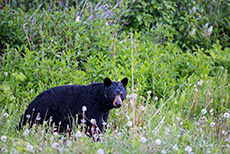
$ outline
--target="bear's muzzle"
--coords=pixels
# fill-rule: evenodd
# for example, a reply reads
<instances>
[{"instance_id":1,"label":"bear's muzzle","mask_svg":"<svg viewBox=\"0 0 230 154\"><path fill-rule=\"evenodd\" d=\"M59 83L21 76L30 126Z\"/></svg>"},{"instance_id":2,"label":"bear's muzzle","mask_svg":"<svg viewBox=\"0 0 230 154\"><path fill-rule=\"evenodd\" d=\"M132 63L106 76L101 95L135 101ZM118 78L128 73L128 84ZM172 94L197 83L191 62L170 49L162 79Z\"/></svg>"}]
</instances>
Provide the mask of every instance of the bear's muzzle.
<instances>
[{"instance_id":1,"label":"bear's muzzle","mask_svg":"<svg viewBox=\"0 0 230 154\"><path fill-rule=\"evenodd\" d=\"M116 108L120 108L122 104L122 100L120 96L121 95L115 95L115 100L114 98L113 104Z\"/></svg>"}]
</instances>

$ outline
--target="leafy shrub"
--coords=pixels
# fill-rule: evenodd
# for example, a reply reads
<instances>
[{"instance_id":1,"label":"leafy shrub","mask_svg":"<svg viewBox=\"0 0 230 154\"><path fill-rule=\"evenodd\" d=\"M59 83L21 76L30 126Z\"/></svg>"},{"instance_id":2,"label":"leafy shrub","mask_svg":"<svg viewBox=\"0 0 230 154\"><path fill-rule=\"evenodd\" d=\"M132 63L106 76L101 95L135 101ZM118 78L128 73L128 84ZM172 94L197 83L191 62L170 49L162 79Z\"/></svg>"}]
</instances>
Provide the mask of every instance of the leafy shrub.
<instances>
[{"instance_id":1,"label":"leafy shrub","mask_svg":"<svg viewBox=\"0 0 230 154\"><path fill-rule=\"evenodd\" d=\"M166 42L175 42L179 44L181 48L185 49L189 49L195 51L195 48L200 48L209 49L213 46L211 45L217 41L215 40L220 40L220 44L224 48L229 46L230 39L229 16L230 16L229 3L228 1L173 1L144 1L138 0L134 2L130 0L128 4L132 6L130 11L124 17L122 22L127 23L125 29L129 31L130 27L133 30L145 32L153 37L154 42L158 43L160 42L164 44Z\"/></svg>"}]
</instances>

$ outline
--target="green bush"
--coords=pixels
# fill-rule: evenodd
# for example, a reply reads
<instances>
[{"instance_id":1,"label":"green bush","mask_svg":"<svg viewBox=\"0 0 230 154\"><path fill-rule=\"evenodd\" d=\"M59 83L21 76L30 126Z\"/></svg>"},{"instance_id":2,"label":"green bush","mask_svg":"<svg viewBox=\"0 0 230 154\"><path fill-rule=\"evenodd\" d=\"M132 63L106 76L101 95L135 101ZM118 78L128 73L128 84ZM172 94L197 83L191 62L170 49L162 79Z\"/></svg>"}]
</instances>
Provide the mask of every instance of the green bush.
<instances>
[{"instance_id":1,"label":"green bush","mask_svg":"<svg viewBox=\"0 0 230 154\"><path fill-rule=\"evenodd\" d=\"M230 31L229 22L230 18L229 1L174 1L170 0L166 1L144 1L140 0L134 1L129 0L127 4L131 5L131 10L123 17L123 21L126 25L124 29L129 31L131 29L137 31L141 31L146 33L152 36L155 43L176 42L182 49L189 49L194 51L198 48L210 49L215 42L219 40L223 48L230 46Z\"/></svg>"}]
</instances>

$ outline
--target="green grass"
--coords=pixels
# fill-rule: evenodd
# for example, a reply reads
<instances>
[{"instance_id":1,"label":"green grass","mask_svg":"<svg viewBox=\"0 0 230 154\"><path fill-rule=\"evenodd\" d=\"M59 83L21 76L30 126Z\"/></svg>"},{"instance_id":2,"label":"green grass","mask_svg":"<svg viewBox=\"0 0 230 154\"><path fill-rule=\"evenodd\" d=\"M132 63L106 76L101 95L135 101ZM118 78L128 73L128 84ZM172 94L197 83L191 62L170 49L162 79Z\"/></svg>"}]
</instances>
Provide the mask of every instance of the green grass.
<instances>
[{"instance_id":1,"label":"green grass","mask_svg":"<svg viewBox=\"0 0 230 154\"><path fill-rule=\"evenodd\" d=\"M167 100L152 98L149 91L147 97L129 93L125 102L120 109L113 110L109 119L108 126L106 133L101 135L101 142L94 142L93 139L82 134L82 128L74 129L71 134L61 135L54 133L54 128L50 127L47 132L44 126L35 126L31 129L25 129L19 133L15 128L18 123L20 116L23 111L23 107L18 104L7 103L1 113L1 129L0 136L2 137L0 142L2 153L5 149L9 152L17 152L21 153L25 152L44 153L97 153L100 148L106 153L165 153L186 153L185 149L189 150L190 146L193 153L229 153L229 144L230 140L229 131L230 120L229 113L229 89L227 83L219 81L215 81L203 80L205 81L190 85L186 89L184 84L172 95ZM5 135L7 137L6 141L2 141ZM193 79L192 75L187 82ZM78 136L80 131L81 137Z\"/></svg>"}]
</instances>

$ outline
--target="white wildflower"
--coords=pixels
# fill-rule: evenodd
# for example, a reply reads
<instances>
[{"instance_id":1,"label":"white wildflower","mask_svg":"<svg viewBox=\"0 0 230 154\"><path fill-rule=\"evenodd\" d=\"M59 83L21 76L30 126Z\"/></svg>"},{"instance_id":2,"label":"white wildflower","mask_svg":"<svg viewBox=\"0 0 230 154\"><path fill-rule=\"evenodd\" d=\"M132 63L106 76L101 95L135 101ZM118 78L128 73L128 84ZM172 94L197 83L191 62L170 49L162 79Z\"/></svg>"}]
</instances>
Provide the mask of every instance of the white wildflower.
<instances>
[{"instance_id":1,"label":"white wildflower","mask_svg":"<svg viewBox=\"0 0 230 154\"><path fill-rule=\"evenodd\" d=\"M192 10L195 14L196 10L196 8L197 7L193 6Z\"/></svg>"},{"instance_id":2,"label":"white wildflower","mask_svg":"<svg viewBox=\"0 0 230 154\"><path fill-rule=\"evenodd\" d=\"M147 94L150 95L151 93L151 91L148 91Z\"/></svg>"},{"instance_id":3,"label":"white wildflower","mask_svg":"<svg viewBox=\"0 0 230 154\"><path fill-rule=\"evenodd\" d=\"M158 145L162 144L161 143L161 140L159 139L158 139L154 142Z\"/></svg>"},{"instance_id":4,"label":"white wildflower","mask_svg":"<svg viewBox=\"0 0 230 154\"><path fill-rule=\"evenodd\" d=\"M8 150L4 147L2 147L1 150L2 152L6 152L7 154Z\"/></svg>"},{"instance_id":5,"label":"white wildflower","mask_svg":"<svg viewBox=\"0 0 230 154\"><path fill-rule=\"evenodd\" d=\"M191 153L192 151L192 147L188 146L187 147L186 145L185 150L187 153Z\"/></svg>"},{"instance_id":6,"label":"white wildflower","mask_svg":"<svg viewBox=\"0 0 230 154\"><path fill-rule=\"evenodd\" d=\"M227 133L224 129L222 132L222 135L226 135Z\"/></svg>"},{"instance_id":7,"label":"white wildflower","mask_svg":"<svg viewBox=\"0 0 230 154\"><path fill-rule=\"evenodd\" d=\"M206 114L207 112L207 110L206 109L202 109L201 112L202 114Z\"/></svg>"},{"instance_id":8,"label":"white wildflower","mask_svg":"<svg viewBox=\"0 0 230 154\"><path fill-rule=\"evenodd\" d=\"M72 141L71 140L67 140L67 142L66 143L68 147L71 147L72 143Z\"/></svg>"},{"instance_id":9,"label":"white wildflower","mask_svg":"<svg viewBox=\"0 0 230 154\"><path fill-rule=\"evenodd\" d=\"M52 148L56 148L54 149L58 148L58 144L59 143L55 142L52 144Z\"/></svg>"},{"instance_id":10,"label":"white wildflower","mask_svg":"<svg viewBox=\"0 0 230 154\"><path fill-rule=\"evenodd\" d=\"M143 144L144 143L147 141L146 137L141 137L140 140Z\"/></svg>"},{"instance_id":11,"label":"white wildflower","mask_svg":"<svg viewBox=\"0 0 230 154\"><path fill-rule=\"evenodd\" d=\"M8 76L8 72L4 72L4 75L7 76Z\"/></svg>"},{"instance_id":12,"label":"white wildflower","mask_svg":"<svg viewBox=\"0 0 230 154\"><path fill-rule=\"evenodd\" d=\"M176 99L175 102L176 105L178 103Z\"/></svg>"},{"instance_id":13,"label":"white wildflower","mask_svg":"<svg viewBox=\"0 0 230 154\"><path fill-rule=\"evenodd\" d=\"M166 150L164 149L162 149L161 153L163 154L167 154Z\"/></svg>"},{"instance_id":14,"label":"white wildflower","mask_svg":"<svg viewBox=\"0 0 230 154\"><path fill-rule=\"evenodd\" d=\"M75 20L77 22L81 21L80 20L80 16L77 16Z\"/></svg>"},{"instance_id":15,"label":"white wildflower","mask_svg":"<svg viewBox=\"0 0 230 154\"><path fill-rule=\"evenodd\" d=\"M7 140L7 136L3 135L2 137L1 135L1 140L4 142L8 141Z\"/></svg>"},{"instance_id":16,"label":"white wildflower","mask_svg":"<svg viewBox=\"0 0 230 154\"><path fill-rule=\"evenodd\" d=\"M175 120L180 121L180 118L178 117L175 118L177 119Z\"/></svg>"},{"instance_id":17,"label":"white wildflower","mask_svg":"<svg viewBox=\"0 0 230 154\"><path fill-rule=\"evenodd\" d=\"M36 119L37 121L41 120L40 113L38 113Z\"/></svg>"},{"instance_id":18,"label":"white wildflower","mask_svg":"<svg viewBox=\"0 0 230 154\"><path fill-rule=\"evenodd\" d=\"M82 134L80 131L77 131L75 134L76 137L79 138L83 135Z\"/></svg>"},{"instance_id":19,"label":"white wildflower","mask_svg":"<svg viewBox=\"0 0 230 154\"><path fill-rule=\"evenodd\" d=\"M95 119L91 119L90 121L92 124L96 124L96 120Z\"/></svg>"},{"instance_id":20,"label":"white wildflower","mask_svg":"<svg viewBox=\"0 0 230 154\"><path fill-rule=\"evenodd\" d=\"M27 136L29 134L29 130L27 129L23 132L23 136Z\"/></svg>"},{"instance_id":21,"label":"white wildflower","mask_svg":"<svg viewBox=\"0 0 230 154\"><path fill-rule=\"evenodd\" d=\"M98 134L94 134L93 137L93 138L97 140L99 137L99 135Z\"/></svg>"},{"instance_id":22,"label":"white wildflower","mask_svg":"<svg viewBox=\"0 0 230 154\"><path fill-rule=\"evenodd\" d=\"M130 128L132 126L132 122L130 121L129 120L127 124Z\"/></svg>"},{"instance_id":23,"label":"white wildflower","mask_svg":"<svg viewBox=\"0 0 230 154\"><path fill-rule=\"evenodd\" d=\"M100 148L97 150L97 154L104 154L104 150Z\"/></svg>"},{"instance_id":24,"label":"white wildflower","mask_svg":"<svg viewBox=\"0 0 230 154\"><path fill-rule=\"evenodd\" d=\"M197 84L201 86L203 82L201 79Z\"/></svg>"},{"instance_id":25,"label":"white wildflower","mask_svg":"<svg viewBox=\"0 0 230 154\"><path fill-rule=\"evenodd\" d=\"M189 34L190 36L194 36L195 35L195 31L196 31L193 27L191 31Z\"/></svg>"},{"instance_id":26,"label":"white wildflower","mask_svg":"<svg viewBox=\"0 0 230 154\"><path fill-rule=\"evenodd\" d=\"M31 94L33 91L33 89L31 89L30 92Z\"/></svg>"},{"instance_id":27,"label":"white wildflower","mask_svg":"<svg viewBox=\"0 0 230 154\"><path fill-rule=\"evenodd\" d=\"M27 145L27 149L31 152L33 152L33 146L29 144Z\"/></svg>"},{"instance_id":28,"label":"white wildflower","mask_svg":"<svg viewBox=\"0 0 230 154\"><path fill-rule=\"evenodd\" d=\"M210 125L212 127L216 126L215 125L215 122L211 122Z\"/></svg>"},{"instance_id":29,"label":"white wildflower","mask_svg":"<svg viewBox=\"0 0 230 154\"><path fill-rule=\"evenodd\" d=\"M209 114L213 114L214 110L212 107L209 112L211 113Z\"/></svg>"},{"instance_id":30,"label":"white wildflower","mask_svg":"<svg viewBox=\"0 0 230 154\"><path fill-rule=\"evenodd\" d=\"M205 29L208 28L209 23L206 23L204 27Z\"/></svg>"},{"instance_id":31,"label":"white wildflower","mask_svg":"<svg viewBox=\"0 0 230 154\"><path fill-rule=\"evenodd\" d=\"M223 117L224 115L224 118L229 118L230 117L229 113L225 112L227 113L224 113Z\"/></svg>"},{"instance_id":32,"label":"white wildflower","mask_svg":"<svg viewBox=\"0 0 230 154\"><path fill-rule=\"evenodd\" d=\"M211 27L208 29L208 33L210 36L213 30L213 26L209 26Z\"/></svg>"},{"instance_id":33,"label":"white wildflower","mask_svg":"<svg viewBox=\"0 0 230 154\"><path fill-rule=\"evenodd\" d=\"M157 95L154 99L156 102L158 99Z\"/></svg>"},{"instance_id":34,"label":"white wildflower","mask_svg":"<svg viewBox=\"0 0 230 154\"><path fill-rule=\"evenodd\" d=\"M196 92L198 92L198 89L196 88L193 90Z\"/></svg>"},{"instance_id":35,"label":"white wildflower","mask_svg":"<svg viewBox=\"0 0 230 154\"><path fill-rule=\"evenodd\" d=\"M53 133L54 136L58 136L58 133L56 132Z\"/></svg>"},{"instance_id":36,"label":"white wildflower","mask_svg":"<svg viewBox=\"0 0 230 154\"><path fill-rule=\"evenodd\" d=\"M137 94L133 93L135 94L132 94L132 98L136 99L137 98Z\"/></svg>"},{"instance_id":37,"label":"white wildflower","mask_svg":"<svg viewBox=\"0 0 230 154\"><path fill-rule=\"evenodd\" d=\"M173 147L174 150L178 151L179 149L176 143Z\"/></svg>"},{"instance_id":38,"label":"white wildflower","mask_svg":"<svg viewBox=\"0 0 230 154\"><path fill-rule=\"evenodd\" d=\"M146 108L142 105L141 104L140 108L142 111Z\"/></svg>"},{"instance_id":39,"label":"white wildflower","mask_svg":"<svg viewBox=\"0 0 230 154\"><path fill-rule=\"evenodd\" d=\"M180 122L180 125L183 125L183 122Z\"/></svg>"},{"instance_id":40,"label":"white wildflower","mask_svg":"<svg viewBox=\"0 0 230 154\"><path fill-rule=\"evenodd\" d=\"M208 149L207 148L206 153L207 154L211 153L212 152Z\"/></svg>"},{"instance_id":41,"label":"white wildflower","mask_svg":"<svg viewBox=\"0 0 230 154\"><path fill-rule=\"evenodd\" d=\"M3 116L7 118L9 116L8 113L4 113L4 115Z\"/></svg>"},{"instance_id":42,"label":"white wildflower","mask_svg":"<svg viewBox=\"0 0 230 154\"><path fill-rule=\"evenodd\" d=\"M82 110L84 113L87 109L87 107L85 106L84 107L83 105Z\"/></svg>"},{"instance_id":43,"label":"white wildflower","mask_svg":"<svg viewBox=\"0 0 230 154\"><path fill-rule=\"evenodd\" d=\"M28 119L32 116L28 114L26 116L27 120Z\"/></svg>"}]
</instances>

